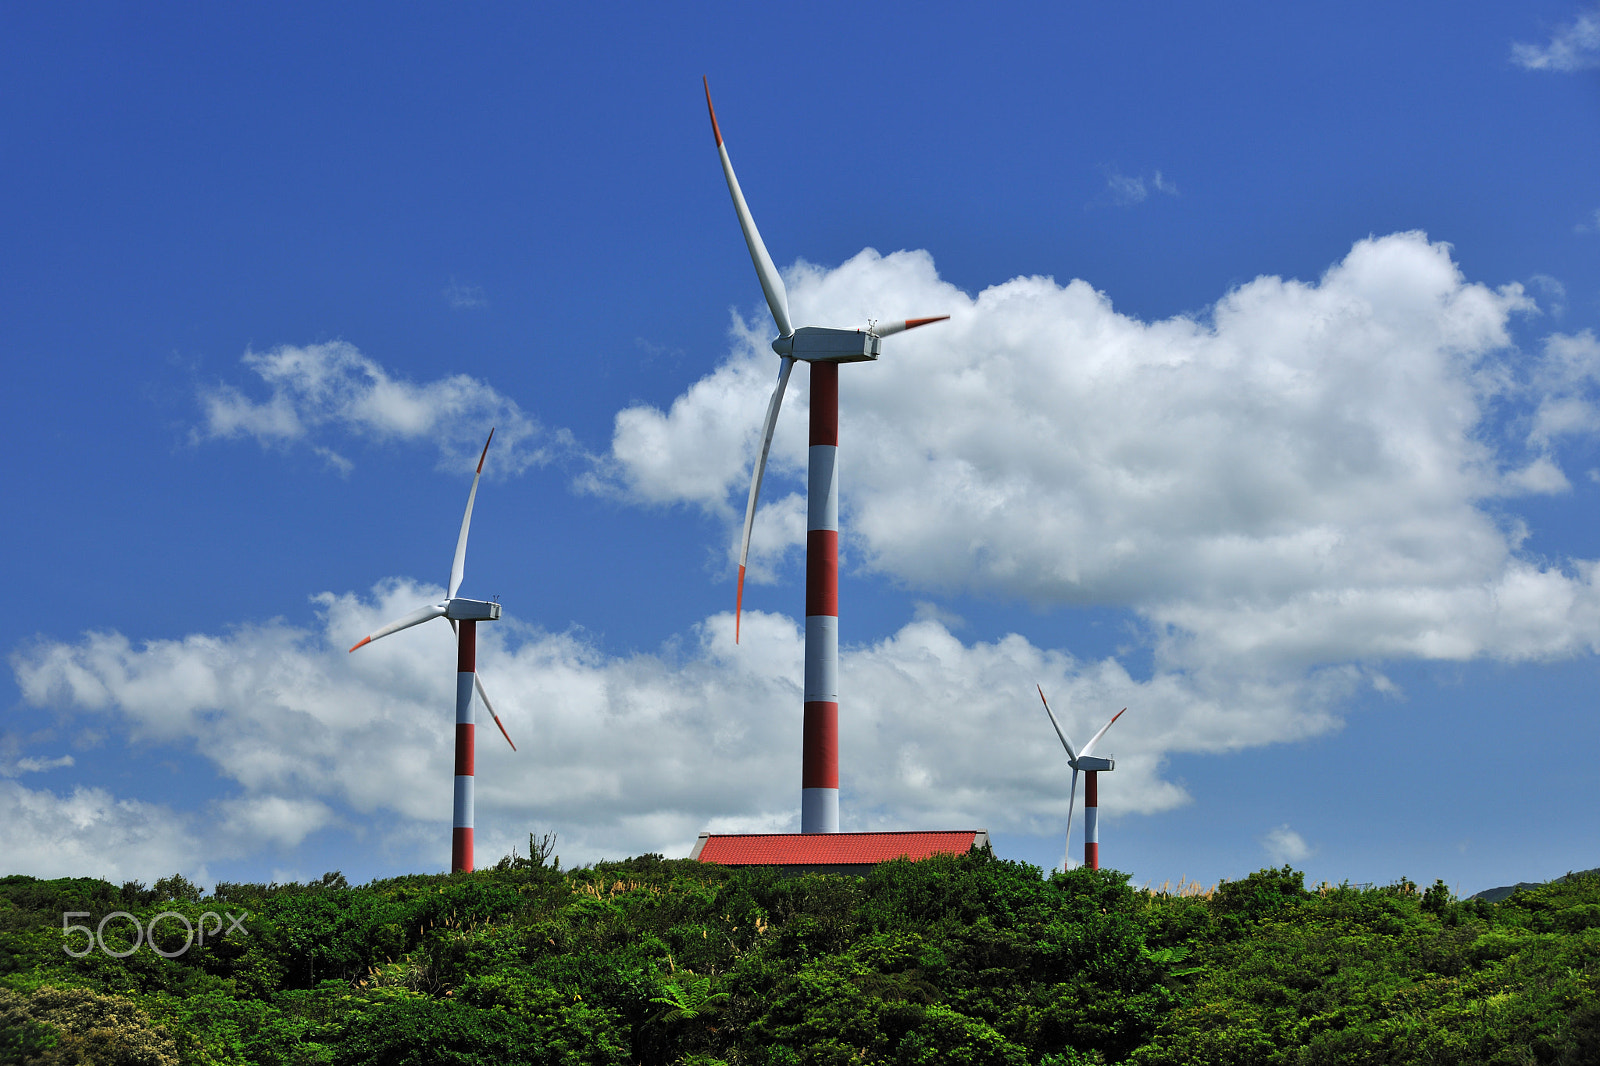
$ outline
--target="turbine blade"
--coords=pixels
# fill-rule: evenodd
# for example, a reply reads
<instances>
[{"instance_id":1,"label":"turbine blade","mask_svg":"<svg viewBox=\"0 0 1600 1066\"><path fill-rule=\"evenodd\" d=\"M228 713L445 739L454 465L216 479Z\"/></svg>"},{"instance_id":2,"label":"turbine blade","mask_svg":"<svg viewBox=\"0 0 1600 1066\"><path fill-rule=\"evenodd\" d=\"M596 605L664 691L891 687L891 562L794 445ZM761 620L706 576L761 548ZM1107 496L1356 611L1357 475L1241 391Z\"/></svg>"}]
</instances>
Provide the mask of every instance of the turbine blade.
<instances>
[{"instance_id":1,"label":"turbine blade","mask_svg":"<svg viewBox=\"0 0 1600 1066\"><path fill-rule=\"evenodd\" d=\"M1106 723L1091 739L1082 750L1082 755L1089 755L1096 744L1104 735L1113 723L1125 712L1127 708L1123 708Z\"/></svg>"},{"instance_id":2,"label":"turbine blade","mask_svg":"<svg viewBox=\"0 0 1600 1066\"><path fill-rule=\"evenodd\" d=\"M495 433L493 427L480 457L470 491L453 561L446 599L454 599L463 577L468 535L476 492L489 445Z\"/></svg>"},{"instance_id":3,"label":"turbine blade","mask_svg":"<svg viewBox=\"0 0 1600 1066\"><path fill-rule=\"evenodd\" d=\"M788 337L794 333L790 317L785 286L764 244L749 209L735 174L718 125L710 95L708 82L703 78L708 108L721 163L743 234L770 310L781 336Z\"/></svg>"},{"instance_id":4,"label":"turbine blade","mask_svg":"<svg viewBox=\"0 0 1600 1066\"><path fill-rule=\"evenodd\" d=\"M446 614L446 607L442 603L424 607L386 625L360 641L348 650L352 652L365 645L383 637L440 616Z\"/></svg>"},{"instance_id":5,"label":"turbine blade","mask_svg":"<svg viewBox=\"0 0 1600 1066\"><path fill-rule=\"evenodd\" d=\"M784 356L781 361L779 377L769 404L758 454L755 461L742 536L737 582L736 603L736 645L739 641L742 613L742 592L754 517L767 459L774 433L776 421L794 362L792 357Z\"/></svg>"},{"instance_id":6,"label":"turbine blade","mask_svg":"<svg viewBox=\"0 0 1600 1066\"><path fill-rule=\"evenodd\" d=\"M1072 746L1056 720L1042 692L1042 688L1036 685L1050 720L1064 748L1069 756L1069 762L1073 764L1075 774L1078 754L1073 750Z\"/></svg>"},{"instance_id":7,"label":"turbine blade","mask_svg":"<svg viewBox=\"0 0 1600 1066\"><path fill-rule=\"evenodd\" d=\"M876 323L872 328L870 332L881 338L924 325L950 319L949 315L938 316Z\"/></svg>"},{"instance_id":8,"label":"turbine blade","mask_svg":"<svg viewBox=\"0 0 1600 1066\"><path fill-rule=\"evenodd\" d=\"M1071 854L1070 840L1072 820L1078 775L1078 771L1074 766L1071 787L1069 794L1069 817L1067 825L1063 872L1070 870Z\"/></svg>"},{"instance_id":9,"label":"turbine blade","mask_svg":"<svg viewBox=\"0 0 1600 1066\"><path fill-rule=\"evenodd\" d=\"M474 671L474 681L476 692L510 746L513 751L517 750L496 712L485 690L479 674Z\"/></svg>"}]
</instances>

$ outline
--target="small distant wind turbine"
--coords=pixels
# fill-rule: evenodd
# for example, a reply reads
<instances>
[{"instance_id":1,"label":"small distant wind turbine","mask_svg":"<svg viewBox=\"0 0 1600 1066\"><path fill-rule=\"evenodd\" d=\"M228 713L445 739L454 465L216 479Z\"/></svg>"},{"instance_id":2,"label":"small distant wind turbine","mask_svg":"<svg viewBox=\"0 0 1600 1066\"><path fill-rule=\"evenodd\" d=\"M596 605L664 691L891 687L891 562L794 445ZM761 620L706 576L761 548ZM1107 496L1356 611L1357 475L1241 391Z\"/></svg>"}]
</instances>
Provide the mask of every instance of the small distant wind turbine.
<instances>
[{"instance_id":1,"label":"small distant wind turbine","mask_svg":"<svg viewBox=\"0 0 1600 1066\"><path fill-rule=\"evenodd\" d=\"M947 319L949 315L871 323L858 329L792 325L784 284L761 238L736 177L712 106L708 82L704 82L708 108L723 171L746 243L779 335L770 345L781 358L778 380L768 406L750 488L740 550L736 599L736 644L742 615L742 593L754 516L776 421L795 361L811 363L810 430L806 564L806 621L802 745L802 833L838 832L838 480L836 463L838 439L838 364L878 359L881 338L922 325Z\"/></svg>"},{"instance_id":2,"label":"small distant wind turbine","mask_svg":"<svg viewBox=\"0 0 1600 1066\"><path fill-rule=\"evenodd\" d=\"M1073 805L1075 798L1078 773L1083 770L1085 777L1085 853L1083 865L1091 869L1099 869L1098 827L1097 772L1114 770L1113 759L1092 756L1093 749L1110 727L1127 709L1120 710L1076 753L1070 742L1056 720L1040 687L1036 686L1055 730L1067 754L1073 772L1071 789L1069 793L1069 812L1063 870L1070 869L1070 836Z\"/></svg>"},{"instance_id":3,"label":"small distant wind turbine","mask_svg":"<svg viewBox=\"0 0 1600 1066\"><path fill-rule=\"evenodd\" d=\"M458 539L445 600L421 608L379 629L350 648L350 653L377 639L439 617L448 619L457 636L458 669L456 699L455 764L452 834L452 872L473 871L475 728L473 709L474 690L515 752L516 750L490 701L475 668L475 638L477 622L497 620L502 613L499 602L466 599L455 595L464 575L464 565L469 529L477 487L493 432L492 428L475 473Z\"/></svg>"}]
</instances>

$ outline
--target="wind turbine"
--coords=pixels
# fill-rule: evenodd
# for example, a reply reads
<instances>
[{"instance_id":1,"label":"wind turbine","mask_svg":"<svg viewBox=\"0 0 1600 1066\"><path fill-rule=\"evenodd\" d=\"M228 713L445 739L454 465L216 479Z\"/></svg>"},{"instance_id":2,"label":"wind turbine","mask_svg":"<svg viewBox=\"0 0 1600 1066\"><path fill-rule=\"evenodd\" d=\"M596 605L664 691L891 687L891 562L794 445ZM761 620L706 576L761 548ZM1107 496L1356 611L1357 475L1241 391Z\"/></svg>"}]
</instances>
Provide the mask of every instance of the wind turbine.
<instances>
[{"instance_id":1,"label":"wind turbine","mask_svg":"<svg viewBox=\"0 0 1600 1066\"><path fill-rule=\"evenodd\" d=\"M732 167L711 100L708 83L703 79L713 132L733 204L759 280L780 336L770 345L781 358L778 378L767 411L749 493L740 551L736 600L736 644L742 615L742 593L754 515L778 413L795 361L811 363L810 434L808 469L806 569L806 611L801 826L801 833L838 832L838 472L838 364L878 359L881 338L950 317L946 315L871 323L858 329L792 325L784 284L761 238Z\"/></svg>"},{"instance_id":2,"label":"wind turbine","mask_svg":"<svg viewBox=\"0 0 1600 1066\"><path fill-rule=\"evenodd\" d=\"M452 834L452 872L473 871L475 730L472 698L475 691L512 748L516 750L490 701L475 668L476 622L497 620L502 613L499 602L467 599L455 595L463 577L468 535L477 488L493 432L492 428L475 472L454 555L446 598L439 603L422 607L368 635L349 649L350 653L377 639L439 617L447 618L456 632L458 666L456 696L455 764Z\"/></svg>"},{"instance_id":3,"label":"wind turbine","mask_svg":"<svg viewBox=\"0 0 1600 1066\"><path fill-rule=\"evenodd\" d=\"M1091 869L1099 869L1097 772L1114 770L1113 759L1092 756L1093 749L1110 727L1127 709L1120 710L1076 753L1070 742L1056 720L1040 687L1036 686L1055 730L1067 754L1073 773L1071 789L1069 793L1069 812L1063 870L1070 869L1070 836L1073 805L1075 798L1078 773L1083 770L1085 777L1085 852L1083 865Z\"/></svg>"}]
</instances>

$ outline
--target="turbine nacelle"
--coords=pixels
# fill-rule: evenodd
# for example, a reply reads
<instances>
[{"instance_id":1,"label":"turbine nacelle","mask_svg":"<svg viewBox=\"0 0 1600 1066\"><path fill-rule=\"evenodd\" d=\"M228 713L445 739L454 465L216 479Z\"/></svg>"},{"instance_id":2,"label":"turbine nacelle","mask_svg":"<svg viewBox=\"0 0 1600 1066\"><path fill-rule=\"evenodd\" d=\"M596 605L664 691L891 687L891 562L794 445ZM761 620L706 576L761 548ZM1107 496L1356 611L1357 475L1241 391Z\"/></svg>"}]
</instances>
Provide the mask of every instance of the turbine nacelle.
<instances>
[{"instance_id":1,"label":"turbine nacelle","mask_svg":"<svg viewBox=\"0 0 1600 1066\"><path fill-rule=\"evenodd\" d=\"M781 356L799 361L846 363L879 359L882 338L902 331L949 318L945 315L915 319L875 322L863 329L846 329L812 326L801 327L788 336L781 336L772 342L772 349Z\"/></svg>"},{"instance_id":2,"label":"turbine nacelle","mask_svg":"<svg viewBox=\"0 0 1600 1066\"><path fill-rule=\"evenodd\" d=\"M497 602L476 600L457 597L444 602L444 617L452 621L487 621L498 620L501 616L501 605Z\"/></svg>"},{"instance_id":3,"label":"turbine nacelle","mask_svg":"<svg viewBox=\"0 0 1600 1066\"><path fill-rule=\"evenodd\" d=\"M1114 759L1089 756L1080 756L1070 763L1073 769L1086 772L1091 771L1109 771L1114 770Z\"/></svg>"},{"instance_id":4,"label":"turbine nacelle","mask_svg":"<svg viewBox=\"0 0 1600 1066\"><path fill-rule=\"evenodd\" d=\"M868 330L805 326L786 336L775 339L771 346L777 354L800 361L845 363L877 360L880 354L880 338Z\"/></svg>"}]
</instances>

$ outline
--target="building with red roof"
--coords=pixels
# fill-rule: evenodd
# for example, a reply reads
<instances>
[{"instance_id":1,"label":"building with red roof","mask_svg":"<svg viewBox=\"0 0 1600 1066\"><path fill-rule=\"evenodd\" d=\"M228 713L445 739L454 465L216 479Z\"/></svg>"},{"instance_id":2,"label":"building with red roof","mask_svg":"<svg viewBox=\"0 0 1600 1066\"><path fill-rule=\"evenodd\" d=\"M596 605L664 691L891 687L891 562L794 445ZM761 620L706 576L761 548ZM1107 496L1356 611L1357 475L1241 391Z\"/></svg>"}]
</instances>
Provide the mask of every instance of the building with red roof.
<instances>
[{"instance_id":1,"label":"building with red roof","mask_svg":"<svg viewBox=\"0 0 1600 1066\"><path fill-rule=\"evenodd\" d=\"M796 834L700 834L689 858L731 867L778 866L790 873L840 873L866 875L879 863L901 858L918 860L941 854L965 854L972 848L987 848L991 845L986 829L955 831L851 832Z\"/></svg>"}]
</instances>

